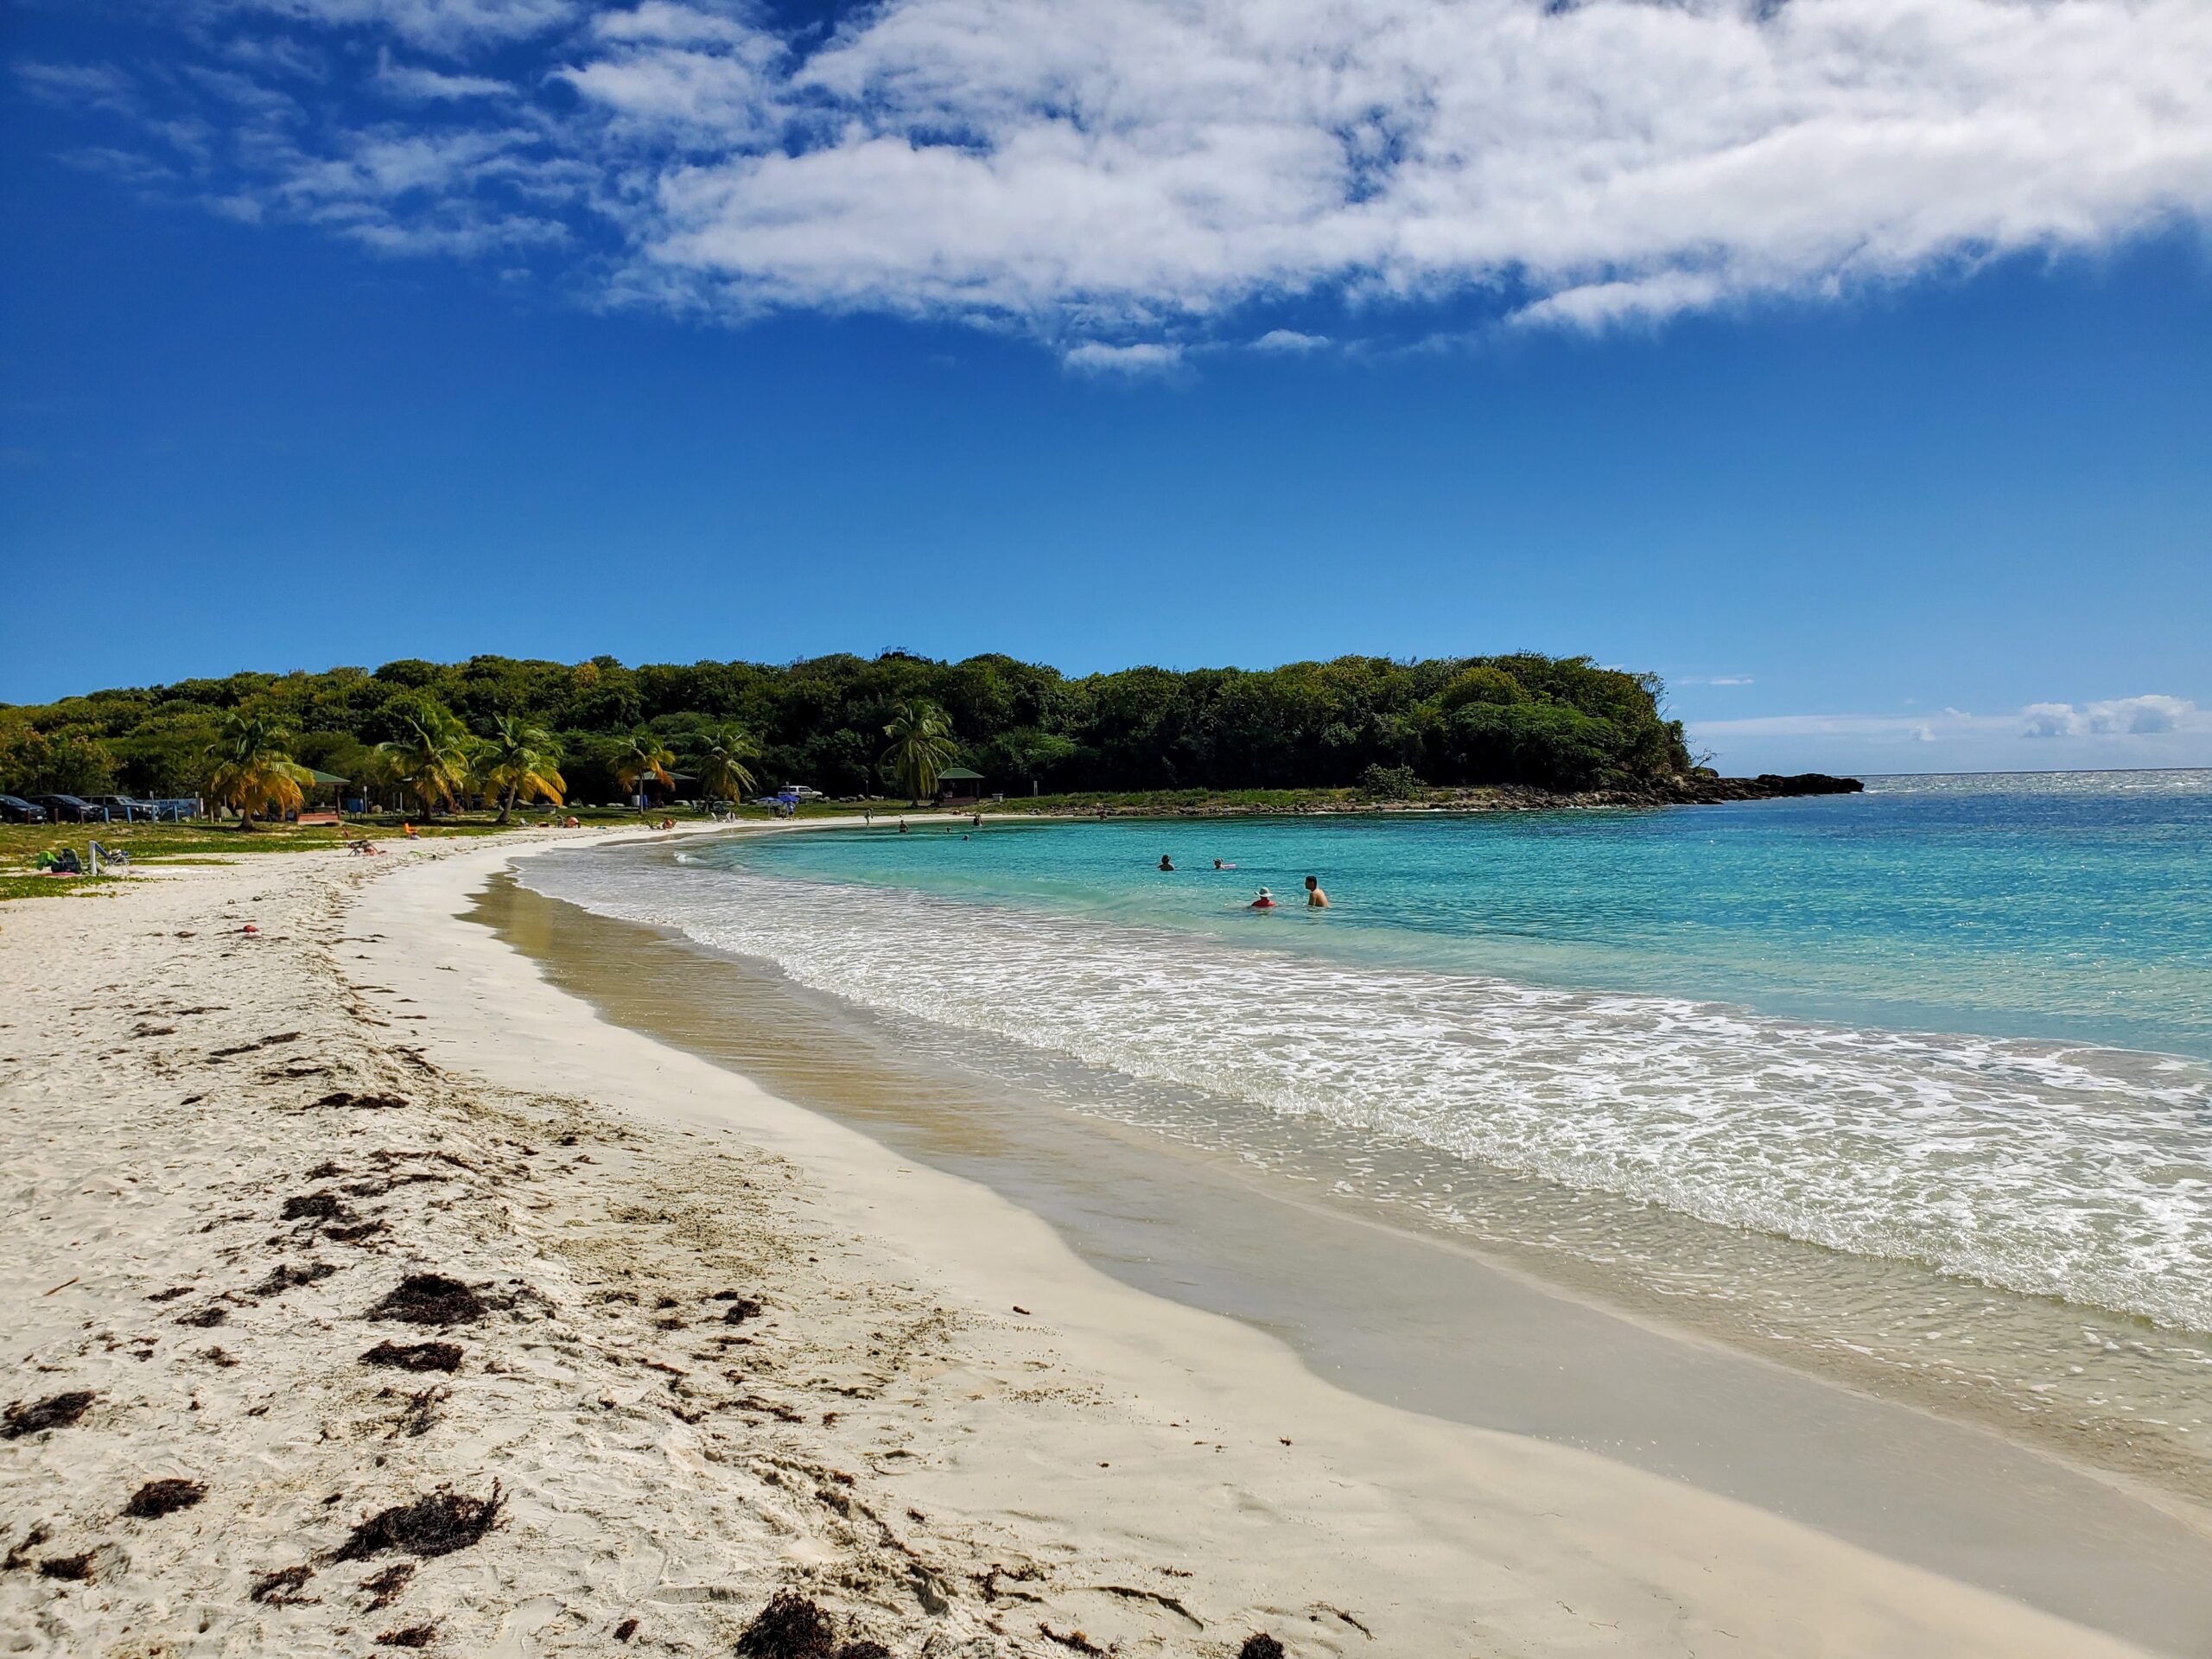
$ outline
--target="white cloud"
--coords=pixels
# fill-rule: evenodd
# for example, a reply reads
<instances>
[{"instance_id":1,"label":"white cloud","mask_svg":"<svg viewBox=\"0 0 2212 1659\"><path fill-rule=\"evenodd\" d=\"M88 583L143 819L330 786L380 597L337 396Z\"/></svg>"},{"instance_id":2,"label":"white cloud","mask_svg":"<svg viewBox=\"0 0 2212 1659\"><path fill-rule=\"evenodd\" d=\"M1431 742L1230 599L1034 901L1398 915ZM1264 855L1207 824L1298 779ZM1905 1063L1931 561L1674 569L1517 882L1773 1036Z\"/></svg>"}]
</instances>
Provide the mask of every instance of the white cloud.
<instances>
[{"instance_id":1,"label":"white cloud","mask_svg":"<svg viewBox=\"0 0 2212 1659\"><path fill-rule=\"evenodd\" d=\"M776 43L761 39L741 54L662 47L626 53L558 72L581 95L613 113L649 128L684 129L686 136L719 144L765 140L779 129L778 91L767 70L782 54Z\"/></svg>"},{"instance_id":2,"label":"white cloud","mask_svg":"<svg viewBox=\"0 0 2212 1659\"><path fill-rule=\"evenodd\" d=\"M424 48L454 54L489 43L506 42L543 34L573 20L586 0L201 0L204 10L270 13L305 28L369 28L385 30Z\"/></svg>"},{"instance_id":3,"label":"white cloud","mask_svg":"<svg viewBox=\"0 0 2212 1659\"><path fill-rule=\"evenodd\" d=\"M601 13L593 19L593 32L602 40L652 41L669 44L697 45L712 43L741 44L760 37L761 31L738 16L664 0L651 0L634 8Z\"/></svg>"},{"instance_id":4,"label":"white cloud","mask_svg":"<svg viewBox=\"0 0 2212 1659\"><path fill-rule=\"evenodd\" d=\"M1326 348L1332 343L1327 336L1276 327L1250 341L1249 349L1263 353L1306 353Z\"/></svg>"},{"instance_id":5,"label":"white cloud","mask_svg":"<svg viewBox=\"0 0 2212 1659\"><path fill-rule=\"evenodd\" d=\"M1673 683L1684 685L1698 685L1717 687L1731 687L1754 684L1753 677L1747 675L1715 675L1712 676L1684 676L1676 677Z\"/></svg>"},{"instance_id":6,"label":"white cloud","mask_svg":"<svg viewBox=\"0 0 2212 1659\"><path fill-rule=\"evenodd\" d=\"M2098 736L2149 736L2179 731L2203 722L2212 724L2212 711L2199 710L2191 701L2158 694L2091 702L2080 706L2055 702L2031 703L2023 710L2024 735L2040 738Z\"/></svg>"},{"instance_id":7,"label":"white cloud","mask_svg":"<svg viewBox=\"0 0 2212 1659\"><path fill-rule=\"evenodd\" d=\"M387 95L402 101L425 102L479 99L503 99L514 97L517 90L507 82L484 76L452 74L419 66L395 63L387 53L380 58L375 85Z\"/></svg>"},{"instance_id":8,"label":"white cloud","mask_svg":"<svg viewBox=\"0 0 2212 1659\"><path fill-rule=\"evenodd\" d=\"M196 15L278 20L292 61L362 61L354 37L455 59L452 72L390 70L442 123L500 84L575 90L532 103L541 143L561 154L567 210L619 247L594 265L615 292L687 307L868 308L1023 327L1053 340L1249 341L1231 315L1248 302L1319 295L1375 308L1477 294L1524 325L1600 329L1774 296L1819 299L2020 251L2100 250L2165 220L2212 219L2212 7L2201 0L1599 0L1559 8L1535 0L897 0L848 14L830 35L778 33L743 4L674 0L190 0ZM214 194L282 199L259 154L240 154ZM320 141L341 162L364 140L339 130ZM426 193L420 212L436 222L451 203ZM1249 343L1287 350L1296 330Z\"/></svg>"},{"instance_id":9,"label":"white cloud","mask_svg":"<svg viewBox=\"0 0 2212 1659\"><path fill-rule=\"evenodd\" d=\"M2056 767L2186 766L2212 765L2212 710L2182 697L2152 694L2077 704L2051 701L2031 703L2015 712L1983 715L1947 707L1937 715L1783 715L1688 723L1693 746L1713 750L1732 764L1751 768L1797 769L1817 766L1871 771L2037 769Z\"/></svg>"},{"instance_id":10,"label":"white cloud","mask_svg":"<svg viewBox=\"0 0 2212 1659\"><path fill-rule=\"evenodd\" d=\"M53 64L23 60L12 66L15 75L28 93L41 101L65 108L102 111L127 117L137 115L142 105L131 79L117 67L103 65Z\"/></svg>"},{"instance_id":11,"label":"white cloud","mask_svg":"<svg viewBox=\"0 0 2212 1659\"><path fill-rule=\"evenodd\" d=\"M1065 352L1063 360L1069 368L1087 372L1136 376L1165 372L1178 367L1183 356L1179 346L1150 342L1118 345L1087 340Z\"/></svg>"}]
</instances>

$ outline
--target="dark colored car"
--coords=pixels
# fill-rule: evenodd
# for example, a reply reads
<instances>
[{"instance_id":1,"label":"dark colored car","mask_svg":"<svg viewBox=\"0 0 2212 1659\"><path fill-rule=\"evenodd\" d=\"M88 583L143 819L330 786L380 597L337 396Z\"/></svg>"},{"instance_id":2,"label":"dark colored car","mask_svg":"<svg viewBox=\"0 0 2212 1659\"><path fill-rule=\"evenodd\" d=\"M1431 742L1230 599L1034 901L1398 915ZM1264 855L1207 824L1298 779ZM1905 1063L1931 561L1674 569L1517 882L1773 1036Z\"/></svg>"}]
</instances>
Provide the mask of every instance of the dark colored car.
<instances>
[{"instance_id":1,"label":"dark colored car","mask_svg":"<svg viewBox=\"0 0 2212 1659\"><path fill-rule=\"evenodd\" d=\"M0 795L0 820L32 823L47 822L48 814L43 807L14 795Z\"/></svg>"},{"instance_id":2,"label":"dark colored car","mask_svg":"<svg viewBox=\"0 0 2212 1659\"><path fill-rule=\"evenodd\" d=\"M73 795L48 794L34 798L36 804L45 807L51 817L57 821L92 822L106 822L108 816L106 809Z\"/></svg>"}]
</instances>

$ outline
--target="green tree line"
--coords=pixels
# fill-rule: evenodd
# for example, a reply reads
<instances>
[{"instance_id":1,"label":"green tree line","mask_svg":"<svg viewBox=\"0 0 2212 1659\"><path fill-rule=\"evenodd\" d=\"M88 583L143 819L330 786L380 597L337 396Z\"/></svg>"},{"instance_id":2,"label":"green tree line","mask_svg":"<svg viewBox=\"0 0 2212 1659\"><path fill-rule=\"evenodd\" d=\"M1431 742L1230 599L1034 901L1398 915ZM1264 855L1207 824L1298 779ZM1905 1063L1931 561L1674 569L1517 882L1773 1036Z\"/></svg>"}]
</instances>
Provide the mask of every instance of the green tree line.
<instances>
[{"instance_id":1,"label":"green tree line","mask_svg":"<svg viewBox=\"0 0 2212 1659\"><path fill-rule=\"evenodd\" d=\"M1535 653L1412 661L1354 656L1262 670L1139 668L1076 677L999 654L944 663L893 650L871 658L840 654L775 666L740 662L627 666L608 656L575 664L485 656L448 665L413 659L317 672L253 673L92 693L45 705L0 708L0 791L166 796L204 791L223 760L226 721L243 715L283 734L289 760L430 805L473 791L505 803L537 792L523 780L552 772L572 799L613 802L645 777L732 779L731 767L769 785L802 782L836 796L922 792L947 766L963 764L1007 793L1348 786L1379 773L1440 785L1517 784L1567 791L1659 784L1691 769L1680 722L1666 718L1658 678Z\"/></svg>"}]
</instances>

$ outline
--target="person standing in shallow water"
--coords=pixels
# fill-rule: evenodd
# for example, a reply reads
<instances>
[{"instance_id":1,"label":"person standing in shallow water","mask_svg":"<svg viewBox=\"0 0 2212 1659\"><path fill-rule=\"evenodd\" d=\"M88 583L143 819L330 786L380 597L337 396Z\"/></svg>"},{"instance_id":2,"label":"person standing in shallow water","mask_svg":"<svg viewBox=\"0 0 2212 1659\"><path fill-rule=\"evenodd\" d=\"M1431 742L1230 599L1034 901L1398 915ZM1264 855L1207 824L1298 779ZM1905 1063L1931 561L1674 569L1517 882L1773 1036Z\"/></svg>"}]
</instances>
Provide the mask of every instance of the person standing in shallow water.
<instances>
[{"instance_id":1,"label":"person standing in shallow water","mask_svg":"<svg viewBox=\"0 0 2212 1659\"><path fill-rule=\"evenodd\" d=\"M1173 872L1176 868L1173 863L1171 856L1163 853L1157 868L1160 872Z\"/></svg>"},{"instance_id":2,"label":"person standing in shallow water","mask_svg":"<svg viewBox=\"0 0 2212 1659\"><path fill-rule=\"evenodd\" d=\"M1325 891L1320 887L1317 877L1310 874L1305 878L1305 886L1307 892L1307 908L1330 908L1330 901Z\"/></svg>"}]
</instances>

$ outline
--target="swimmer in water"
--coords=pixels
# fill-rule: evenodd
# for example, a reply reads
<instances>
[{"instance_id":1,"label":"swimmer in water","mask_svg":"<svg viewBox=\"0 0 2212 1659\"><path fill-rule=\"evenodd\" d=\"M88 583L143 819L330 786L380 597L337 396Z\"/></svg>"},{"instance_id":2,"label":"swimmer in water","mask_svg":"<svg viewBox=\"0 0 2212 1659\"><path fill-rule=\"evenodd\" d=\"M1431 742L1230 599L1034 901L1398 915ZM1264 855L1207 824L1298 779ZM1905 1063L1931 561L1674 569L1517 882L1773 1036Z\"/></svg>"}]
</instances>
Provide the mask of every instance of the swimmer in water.
<instances>
[{"instance_id":1,"label":"swimmer in water","mask_svg":"<svg viewBox=\"0 0 2212 1659\"><path fill-rule=\"evenodd\" d=\"M1217 871L1232 870L1237 868L1233 861L1226 861L1217 856L1213 861L1213 868Z\"/></svg>"},{"instance_id":2,"label":"swimmer in water","mask_svg":"<svg viewBox=\"0 0 2212 1659\"><path fill-rule=\"evenodd\" d=\"M1176 868L1173 863L1170 856L1163 854L1157 868L1160 872L1173 872Z\"/></svg>"},{"instance_id":3,"label":"swimmer in water","mask_svg":"<svg viewBox=\"0 0 2212 1659\"><path fill-rule=\"evenodd\" d=\"M1330 908L1330 899L1319 886L1317 876L1308 875L1305 880L1305 885L1307 893L1306 906L1310 908Z\"/></svg>"},{"instance_id":4,"label":"swimmer in water","mask_svg":"<svg viewBox=\"0 0 2212 1659\"><path fill-rule=\"evenodd\" d=\"M1269 889L1264 886L1258 889L1258 897L1247 907L1255 910L1272 910L1277 906Z\"/></svg>"}]
</instances>

